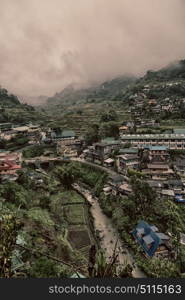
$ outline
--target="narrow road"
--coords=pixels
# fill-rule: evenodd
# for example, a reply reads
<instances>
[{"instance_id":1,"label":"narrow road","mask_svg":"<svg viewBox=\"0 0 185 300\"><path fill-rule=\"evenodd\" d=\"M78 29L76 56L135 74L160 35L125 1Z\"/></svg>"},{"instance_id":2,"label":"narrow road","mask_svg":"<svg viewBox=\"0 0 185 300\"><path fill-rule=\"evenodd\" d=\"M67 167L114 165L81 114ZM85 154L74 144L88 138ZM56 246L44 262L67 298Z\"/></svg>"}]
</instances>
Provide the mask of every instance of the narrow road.
<instances>
[{"instance_id":1,"label":"narrow road","mask_svg":"<svg viewBox=\"0 0 185 300\"><path fill-rule=\"evenodd\" d=\"M122 240L121 240L117 231L113 226L111 221L103 212L99 204L98 199L92 196L90 192L90 191L81 187L77 184L74 184L73 187L75 190L82 194L91 205L90 211L93 217L94 221L94 229L99 231L100 241L101 248L104 249L107 261L109 261L113 254L115 249L115 244L116 246L116 254L118 254L118 260L119 270L123 269L124 268L126 264L128 264L132 265L133 269L133 270L132 274L134 278L144 278L147 276L136 266L132 257L128 251L124 246Z\"/></svg>"},{"instance_id":2,"label":"narrow road","mask_svg":"<svg viewBox=\"0 0 185 300\"><path fill-rule=\"evenodd\" d=\"M83 164L94 167L103 171L111 175L111 176L115 176L118 175L124 178L124 176L112 170L100 165L87 161L78 157L71 157L67 162L73 161L82 163ZM27 163L33 163L38 161L42 162L57 161L61 161L66 162L66 160L62 157L54 157L40 156L38 157L31 158L27 159L24 159L24 162Z\"/></svg>"},{"instance_id":3,"label":"narrow road","mask_svg":"<svg viewBox=\"0 0 185 300\"><path fill-rule=\"evenodd\" d=\"M113 176L119 175L123 177L123 176L112 170L97 164L90 162L80 158L71 158L72 161L78 161L82 163L90 166L95 167Z\"/></svg>"}]
</instances>

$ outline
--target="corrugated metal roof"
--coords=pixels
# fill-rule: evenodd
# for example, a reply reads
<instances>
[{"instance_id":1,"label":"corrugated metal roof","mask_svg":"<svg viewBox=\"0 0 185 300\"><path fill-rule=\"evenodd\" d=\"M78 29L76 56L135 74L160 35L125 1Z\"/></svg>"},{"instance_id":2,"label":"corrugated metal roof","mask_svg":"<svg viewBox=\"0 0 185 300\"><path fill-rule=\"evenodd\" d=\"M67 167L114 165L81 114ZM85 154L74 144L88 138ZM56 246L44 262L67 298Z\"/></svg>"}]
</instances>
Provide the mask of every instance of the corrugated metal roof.
<instances>
[{"instance_id":1,"label":"corrugated metal roof","mask_svg":"<svg viewBox=\"0 0 185 300\"><path fill-rule=\"evenodd\" d=\"M113 163L115 161L113 159L109 158L103 162L108 163Z\"/></svg>"},{"instance_id":2,"label":"corrugated metal roof","mask_svg":"<svg viewBox=\"0 0 185 300\"><path fill-rule=\"evenodd\" d=\"M167 149L167 147L165 146L149 146L151 145L145 147L147 148L151 151L166 151Z\"/></svg>"},{"instance_id":3,"label":"corrugated metal roof","mask_svg":"<svg viewBox=\"0 0 185 300\"><path fill-rule=\"evenodd\" d=\"M138 149L136 148L124 148L126 149L121 149L120 148L119 153L124 154L138 154Z\"/></svg>"},{"instance_id":4,"label":"corrugated metal roof","mask_svg":"<svg viewBox=\"0 0 185 300\"><path fill-rule=\"evenodd\" d=\"M147 236L143 237L144 242L148 245L152 243L153 241L154 243L154 239L150 236L152 235L145 235Z\"/></svg>"},{"instance_id":5,"label":"corrugated metal roof","mask_svg":"<svg viewBox=\"0 0 185 300\"><path fill-rule=\"evenodd\" d=\"M136 231L140 234L144 234L145 231L144 228L136 228Z\"/></svg>"},{"instance_id":6,"label":"corrugated metal roof","mask_svg":"<svg viewBox=\"0 0 185 300\"><path fill-rule=\"evenodd\" d=\"M158 230L158 229L155 225L151 225L151 227L150 227L152 231L157 232Z\"/></svg>"},{"instance_id":7,"label":"corrugated metal roof","mask_svg":"<svg viewBox=\"0 0 185 300\"><path fill-rule=\"evenodd\" d=\"M166 164L148 164L147 167L149 169L169 169L169 166Z\"/></svg>"},{"instance_id":8,"label":"corrugated metal roof","mask_svg":"<svg viewBox=\"0 0 185 300\"><path fill-rule=\"evenodd\" d=\"M171 238L163 233L157 233L156 231L156 235L162 240L168 240Z\"/></svg>"},{"instance_id":9,"label":"corrugated metal roof","mask_svg":"<svg viewBox=\"0 0 185 300\"><path fill-rule=\"evenodd\" d=\"M180 128L182 129L176 129L172 130L174 131L174 134L185 134L185 128Z\"/></svg>"},{"instance_id":10,"label":"corrugated metal roof","mask_svg":"<svg viewBox=\"0 0 185 300\"><path fill-rule=\"evenodd\" d=\"M185 133L183 134L146 134L130 135L121 135L121 139L124 140L167 140L171 139L172 140L185 139Z\"/></svg>"},{"instance_id":11,"label":"corrugated metal roof","mask_svg":"<svg viewBox=\"0 0 185 300\"><path fill-rule=\"evenodd\" d=\"M63 130L61 136L64 137L75 137L75 132L71 130Z\"/></svg>"}]
</instances>

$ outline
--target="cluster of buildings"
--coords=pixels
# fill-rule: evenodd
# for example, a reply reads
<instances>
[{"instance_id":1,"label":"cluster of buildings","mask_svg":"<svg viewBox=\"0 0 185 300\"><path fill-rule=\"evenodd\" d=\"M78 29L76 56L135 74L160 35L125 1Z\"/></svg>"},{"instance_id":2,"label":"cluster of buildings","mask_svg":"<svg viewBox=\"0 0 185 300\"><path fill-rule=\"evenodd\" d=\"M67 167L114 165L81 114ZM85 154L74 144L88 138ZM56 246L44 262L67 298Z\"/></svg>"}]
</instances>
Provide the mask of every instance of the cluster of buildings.
<instances>
[{"instance_id":1,"label":"cluster of buildings","mask_svg":"<svg viewBox=\"0 0 185 300\"><path fill-rule=\"evenodd\" d=\"M170 83L154 84L148 84L140 88L140 91L130 96L130 99L134 105L132 105L131 111L132 115L138 117L142 117L146 114L146 110L155 115L159 114L162 112L167 112L174 113L178 112L179 106L178 108L179 102L184 103L185 99L183 98L177 101L177 102L172 99L169 97L164 98L159 100L154 98L151 99L151 94L154 92L168 90L171 88L181 86L181 82L168 82Z\"/></svg>"},{"instance_id":2,"label":"cluster of buildings","mask_svg":"<svg viewBox=\"0 0 185 300\"><path fill-rule=\"evenodd\" d=\"M144 99L138 102L131 108L131 112L133 116L137 117L141 117L145 115L146 114L146 110L150 111L151 114L156 115L161 113L162 112L167 112L174 113L178 112L178 107L174 101L170 100L170 98L165 98L159 102L155 99Z\"/></svg>"},{"instance_id":3,"label":"cluster of buildings","mask_svg":"<svg viewBox=\"0 0 185 300\"><path fill-rule=\"evenodd\" d=\"M126 179L126 178L120 175L111 175L113 176L109 176L109 179L106 185L104 186L103 191L105 195L109 195L111 194L115 196L127 196L131 194L132 193L132 189L130 185Z\"/></svg>"},{"instance_id":4,"label":"cluster of buildings","mask_svg":"<svg viewBox=\"0 0 185 300\"><path fill-rule=\"evenodd\" d=\"M65 129L61 130L58 128L54 129L49 129L45 132L42 133L42 141L46 143L51 143L56 145L57 153L57 154L61 156L70 158L79 156L81 152L81 150L84 144L84 140L80 138L77 138L76 134L73 130L69 130Z\"/></svg>"},{"instance_id":5,"label":"cluster of buildings","mask_svg":"<svg viewBox=\"0 0 185 300\"><path fill-rule=\"evenodd\" d=\"M170 156L170 150L183 150L185 145L185 130L180 130L176 129L174 133L162 135L128 135L120 134L120 139L116 140L112 138L107 138L86 148L81 156L87 161L103 166L117 172L122 178L120 181L116 178L112 178L109 183L109 184L104 187L104 193L118 195L118 194L127 195L132 192L129 182L128 177L130 171L134 171L142 173L145 179L148 183L157 193L160 198L168 198L180 203L185 202L185 157L178 156L173 162ZM130 147L126 148L129 142Z\"/></svg>"},{"instance_id":6,"label":"cluster of buildings","mask_svg":"<svg viewBox=\"0 0 185 300\"><path fill-rule=\"evenodd\" d=\"M39 125L34 125L30 123L26 125L14 125L11 123L4 123L0 124L0 140L6 141L10 141L13 138L20 137L27 137L29 140L29 144L34 144L39 142L41 138L41 129Z\"/></svg>"},{"instance_id":7,"label":"cluster of buildings","mask_svg":"<svg viewBox=\"0 0 185 300\"><path fill-rule=\"evenodd\" d=\"M119 150L121 144L119 140L115 140L114 138L107 138L98 143L94 143L92 146L86 147L88 148L83 151L83 157L87 160L92 162L95 163L107 166L108 167L114 167L114 159L111 158L111 156L114 152Z\"/></svg>"},{"instance_id":8,"label":"cluster of buildings","mask_svg":"<svg viewBox=\"0 0 185 300\"><path fill-rule=\"evenodd\" d=\"M176 150L181 149L185 149L185 129L181 130L174 130L174 132L173 133L165 134L127 134L120 133L120 137L122 145L127 144L129 144L134 147L141 148L142 148L147 145L148 146L165 146L169 149Z\"/></svg>"},{"instance_id":9,"label":"cluster of buildings","mask_svg":"<svg viewBox=\"0 0 185 300\"><path fill-rule=\"evenodd\" d=\"M21 153L12 152L12 153L5 151L0 150L0 178L1 182L5 181L6 180L15 180L18 178L17 171L21 169L22 157Z\"/></svg>"},{"instance_id":10,"label":"cluster of buildings","mask_svg":"<svg viewBox=\"0 0 185 300\"><path fill-rule=\"evenodd\" d=\"M34 125L31 123L24 125L17 125L10 123L1 123L0 126L0 141L9 142L13 139L15 140L20 138L25 137L28 139L28 145L32 145L40 143L42 135L41 136L42 131L39 125ZM13 181L17 180L18 176L18 172L16 172L23 168L22 167L22 155L21 151L16 152L14 151L7 151L3 149L0 149L0 181L2 182L7 180L12 181Z\"/></svg>"}]
</instances>

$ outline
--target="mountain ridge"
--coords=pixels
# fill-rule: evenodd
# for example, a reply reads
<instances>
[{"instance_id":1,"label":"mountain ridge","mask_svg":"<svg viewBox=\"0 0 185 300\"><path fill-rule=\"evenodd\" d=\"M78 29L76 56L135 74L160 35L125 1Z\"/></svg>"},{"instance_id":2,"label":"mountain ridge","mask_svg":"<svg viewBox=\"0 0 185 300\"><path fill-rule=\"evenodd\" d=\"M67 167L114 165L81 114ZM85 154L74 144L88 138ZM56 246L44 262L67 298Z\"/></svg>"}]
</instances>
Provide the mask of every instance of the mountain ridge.
<instances>
[{"instance_id":1,"label":"mountain ridge","mask_svg":"<svg viewBox=\"0 0 185 300\"><path fill-rule=\"evenodd\" d=\"M144 76L139 78L135 77L124 76L120 76L104 82L94 87L79 89L74 89L73 85L69 85L60 92L56 93L54 96L50 97L46 100L46 105L66 105L73 102L86 101L92 102L91 101L120 100L125 100L126 91L130 88L137 91L140 85L145 84L157 82L161 83L163 82L172 81L177 80L175 81L181 82L185 81L185 60L180 60L180 61L172 63L163 68L156 71L148 70Z\"/></svg>"}]
</instances>

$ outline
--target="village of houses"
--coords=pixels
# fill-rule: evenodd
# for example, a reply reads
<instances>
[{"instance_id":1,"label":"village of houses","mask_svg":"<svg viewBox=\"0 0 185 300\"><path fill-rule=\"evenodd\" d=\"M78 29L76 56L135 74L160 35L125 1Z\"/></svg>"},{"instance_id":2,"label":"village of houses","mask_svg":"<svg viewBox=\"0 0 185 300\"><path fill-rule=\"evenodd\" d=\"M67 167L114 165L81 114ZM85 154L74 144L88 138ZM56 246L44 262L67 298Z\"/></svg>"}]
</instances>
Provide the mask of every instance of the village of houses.
<instances>
[{"instance_id":1,"label":"village of houses","mask_svg":"<svg viewBox=\"0 0 185 300\"><path fill-rule=\"evenodd\" d=\"M0 124L0 139L6 141L21 135L29 139L27 147L34 145L45 145L50 144L55 145L57 157L66 160L79 160L91 164L108 171L109 175L109 179L103 190L105 195L129 195L133 192L129 183L128 172L133 170L138 171L145 175L146 180L150 187L154 189L161 200L167 198L179 205L185 205L185 157L181 154L172 159L170 154L172 150L181 150L185 149L185 129L174 129L172 133L154 134L131 134L134 125L133 122L128 121L119 128L119 139L110 138L106 138L89 146L85 146L85 140L81 137L77 137L73 130L55 130L42 128L38 125L28 124L24 126L15 126L10 123L4 123ZM143 219L131 233L135 239L141 246L146 256L150 257L154 256L163 257L169 256L172 251L170 243L170 235L167 233L160 233L155 224L148 224ZM18 175L17 171L21 169L24 161L22 153L22 148L16 151L0 150L0 177L1 183L9 180L13 181L18 179ZM181 237L181 244L185 246L185 233L180 233ZM148 121L142 121L142 126L148 126ZM53 153L46 153L45 160L48 156L53 157ZM155 121L150 121L150 124L156 125ZM34 159L39 160L39 156Z\"/></svg>"}]
</instances>

